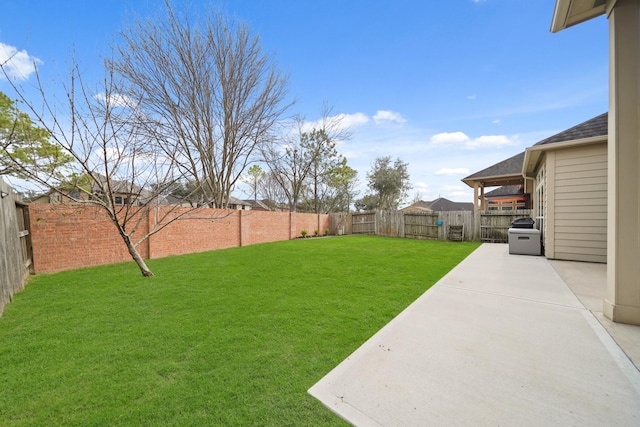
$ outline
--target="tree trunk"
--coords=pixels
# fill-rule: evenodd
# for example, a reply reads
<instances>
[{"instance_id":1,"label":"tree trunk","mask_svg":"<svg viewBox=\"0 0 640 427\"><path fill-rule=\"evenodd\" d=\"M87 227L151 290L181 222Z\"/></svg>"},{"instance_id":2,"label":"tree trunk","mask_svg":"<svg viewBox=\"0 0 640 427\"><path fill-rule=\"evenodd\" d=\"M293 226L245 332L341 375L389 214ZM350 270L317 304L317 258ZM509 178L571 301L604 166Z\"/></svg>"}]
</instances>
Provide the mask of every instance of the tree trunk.
<instances>
[{"instance_id":1,"label":"tree trunk","mask_svg":"<svg viewBox=\"0 0 640 427\"><path fill-rule=\"evenodd\" d=\"M120 234L123 239L132 258L135 261L144 277L150 277L154 275L152 271L148 267L136 247L132 242L128 234L117 224Z\"/></svg>"},{"instance_id":2,"label":"tree trunk","mask_svg":"<svg viewBox=\"0 0 640 427\"><path fill-rule=\"evenodd\" d=\"M155 274L149 269L144 260L137 250L135 246L133 245L129 239L126 239L127 248L134 261L135 261L144 277L150 277Z\"/></svg>"}]
</instances>

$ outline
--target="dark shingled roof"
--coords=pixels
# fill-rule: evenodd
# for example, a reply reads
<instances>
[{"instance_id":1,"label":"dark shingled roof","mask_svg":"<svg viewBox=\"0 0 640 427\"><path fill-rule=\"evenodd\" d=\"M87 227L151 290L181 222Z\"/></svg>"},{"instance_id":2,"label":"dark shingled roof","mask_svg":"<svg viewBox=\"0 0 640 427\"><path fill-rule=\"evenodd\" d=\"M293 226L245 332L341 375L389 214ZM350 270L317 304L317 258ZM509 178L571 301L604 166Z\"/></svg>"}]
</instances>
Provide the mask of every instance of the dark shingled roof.
<instances>
[{"instance_id":1,"label":"dark shingled roof","mask_svg":"<svg viewBox=\"0 0 640 427\"><path fill-rule=\"evenodd\" d=\"M604 113L600 115L559 133L543 140L535 144L536 146L560 142L564 142L578 140L588 138L608 135L608 113Z\"/></svg>"},{"instance_id":2,"label":"dark shingled roof","mask_svg":"<svg viewBox=\"0 0 640 427\"><path fill-rule=\"evenodd\" d=\"M508 196L512 196L523 195L524 193L522 186L518 185L512 185L508 186L503 186L489 192L485 193L485 198L499 197Z\"/></svg>"},{"instance_id":3,"label":"dark shingled roof","mask_svg":"<svg viewBox=\"0 0 640 427\"><path fill-rule=\"evenodd\" d=\"M429 206L433 211L472 211L474 207L473 203L467 202L454 202L449 200L441 197L437 199L429 202L427 202Z\"/></svg>"},{"instance_id":4,"label":"dark shingled roof","mask_svg":"<svg viewBox=\"0 0 640 427\"><path fill-rule=\"evenodd\" d=\"M476 179L486 177L490 177L514 175L520 175L522 170L524 157L525 152L523 152L493 165L487 168L466 177L463 181Z\"/></svg>"},{"instance_id":5,"label":"dark shingled roof","mask_svg":"<svg viewBox=\"0 0 640 427\"><path fill-rule=\"evenodd\" d=\"M418 210L439 212L437 211L473 211L474 206L473 203L467 202L455 202L441 197L432 201L418 201L402 209L403 211Z\"/></svg>"}]
</instances>

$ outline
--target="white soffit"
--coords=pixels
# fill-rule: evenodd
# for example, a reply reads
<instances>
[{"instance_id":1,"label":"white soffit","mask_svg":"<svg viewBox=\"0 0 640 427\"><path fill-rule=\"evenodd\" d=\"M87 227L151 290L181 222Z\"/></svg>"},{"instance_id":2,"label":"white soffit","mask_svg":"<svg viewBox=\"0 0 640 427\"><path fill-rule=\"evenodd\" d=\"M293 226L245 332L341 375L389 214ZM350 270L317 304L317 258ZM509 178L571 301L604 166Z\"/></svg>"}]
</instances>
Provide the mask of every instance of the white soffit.
<instances>
[{"instance_id":1,"label":"white soffit","mask_svg":"<svg viewBox=\"0 0 640 427\"><path fill-rule=\"evenodd\" d=\"M607 4L607 0L556 0L555 8L552 21L551 30L554 33L601 15L606 13Z\"/></svg>"}]
</instances>

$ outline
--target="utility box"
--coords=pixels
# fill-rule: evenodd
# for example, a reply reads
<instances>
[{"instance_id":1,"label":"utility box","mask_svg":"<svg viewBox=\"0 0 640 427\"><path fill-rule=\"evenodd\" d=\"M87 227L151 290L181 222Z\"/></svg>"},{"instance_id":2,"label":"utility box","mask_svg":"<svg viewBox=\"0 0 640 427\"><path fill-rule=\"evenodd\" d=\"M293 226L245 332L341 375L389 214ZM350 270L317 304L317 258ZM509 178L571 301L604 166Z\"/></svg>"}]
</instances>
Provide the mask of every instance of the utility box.
<instances>
[{"instance_id":1,"label":"utility box","mask_svg":"<svg viewBox=\"0 0 640 427\"><path fill-rule=\"evenodd\" d=\"M541 255L541 230L525 228L510 228L508 231L509 254L530 255Z\"/></svg>"}]
</instances>

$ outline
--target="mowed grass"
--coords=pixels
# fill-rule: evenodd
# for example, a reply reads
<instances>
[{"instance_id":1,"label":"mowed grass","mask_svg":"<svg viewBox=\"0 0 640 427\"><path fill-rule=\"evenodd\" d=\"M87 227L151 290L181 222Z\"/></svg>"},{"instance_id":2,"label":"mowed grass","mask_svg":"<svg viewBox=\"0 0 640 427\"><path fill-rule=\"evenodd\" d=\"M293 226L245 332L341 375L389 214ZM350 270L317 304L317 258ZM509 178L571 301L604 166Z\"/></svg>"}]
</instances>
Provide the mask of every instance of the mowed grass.
<instances>
[{"instance_id":1,"label":"mowed grass","mask_svg":"<svg viewBox=\"0 0 640 427\"><path fill-rule=\"evenodd\" d=\"M38 276L7 306L0 320L0 426L182 425L293 426L344 425L343 421L306 393L308 389L476 248L478 244L425 241L367 236L350 236L337 238L294 240L148 261L156 277L142 278L133 262Z\"/></svg>"}]
</instances>

